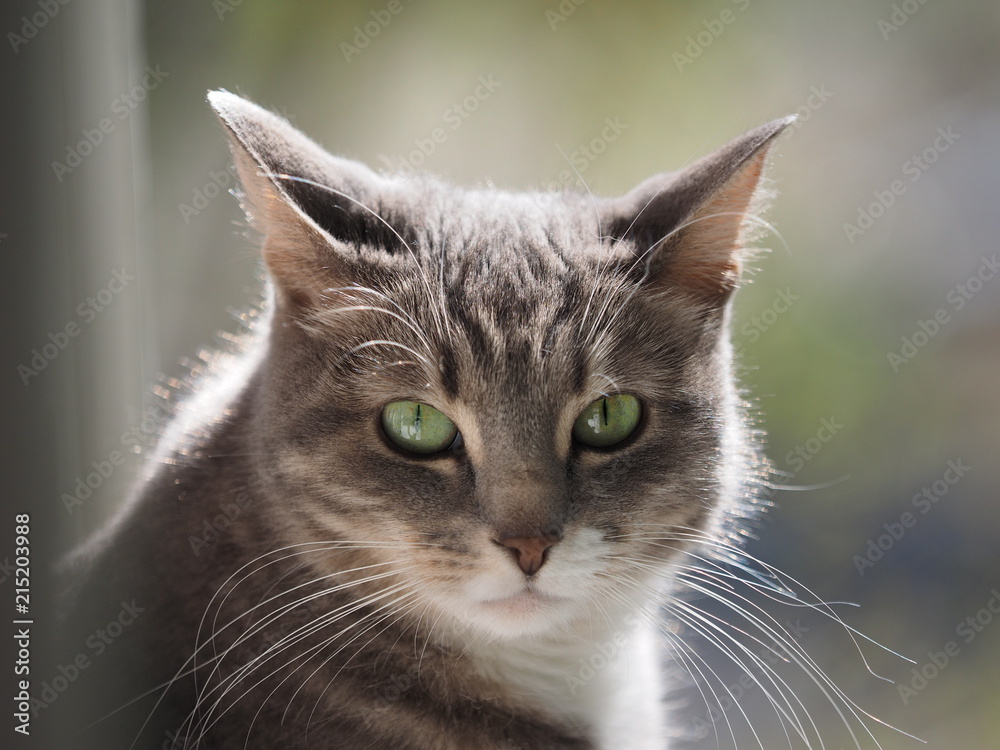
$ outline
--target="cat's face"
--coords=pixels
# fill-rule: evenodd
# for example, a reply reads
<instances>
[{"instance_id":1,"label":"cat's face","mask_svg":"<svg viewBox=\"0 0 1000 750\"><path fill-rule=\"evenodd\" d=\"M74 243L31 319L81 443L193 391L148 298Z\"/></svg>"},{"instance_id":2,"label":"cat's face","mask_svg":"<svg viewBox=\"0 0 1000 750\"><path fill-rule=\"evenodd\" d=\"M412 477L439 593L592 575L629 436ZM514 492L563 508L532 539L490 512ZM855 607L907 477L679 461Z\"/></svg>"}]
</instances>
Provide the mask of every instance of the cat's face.
<instances>
[{"instance_id":1,"label":"cat's face","mask_svg":"<svg viewBox=\"0 0 1000 750\"><path fill-rule=\"evenodd\" d=\"M351 558L361 575L385 574L378 586L399 586L399 608L442 627L463 625L495 637L537 636L593 617L595 611L629 608L652 597L659 579L696 534L717 532L728 508L740 501L738 481L748 470L729 362L725 325L728 299L738 274L741 225L756 187L766 146L783 124L766 126L680 174L661 177L614 201L571 195L516 195L491 191L462 191L428 179L385 178L326 154L279 119L229 94L214 94L212 102L234 135L234 148L255 217L266 236L264 254L276 287L267 366L256 385L258 450L274 459L264 482L281 513L275 523L287 544L331 540L365 543Z\"/></svg>"},{"instance_id":2,"label":"cat's face","mask_svg":"<svg viewBox=\"0 0 1000 750\"><path fill-rule=\"evenodd\" d=\"M280 324L272 330L280 356L266 384L270 446L286 474L281 487L314 520L317 537L415 545L383 552L420 583L431 604L502 634L534 633L587 611L597 596L609 607L608 587L620 592L624 573L648 580L634 563L667 558L667 551L630 536L671 526L702 527L716 499L728 389L718 314L702 320L668 294L641 288L632 248L599 237L592 207L550 199L544 210L553 233L541 234L524 215L540 210L529 200L506 199L502 216L478 217L460 195L451 195L443 216L420 217L442 231L437 241L414 232L409 242L418 261L403 251L389 262L375 256L363 282L371 291L330 291L325 307L305 319L308 333ZM435 454L418 454L394 443L381 417L387 404L414 401L442 412L462 436ZM588 446L573 438L574 423L591 403L616 393L636 397L642 411L633 432L610 447ZM544 564L530 577L517 565L518 550L502 546L500 540L544 535L559 537L544 553ZM379 206L383 218L398 228L407 219Z\"/></svg>"}]
</instances>

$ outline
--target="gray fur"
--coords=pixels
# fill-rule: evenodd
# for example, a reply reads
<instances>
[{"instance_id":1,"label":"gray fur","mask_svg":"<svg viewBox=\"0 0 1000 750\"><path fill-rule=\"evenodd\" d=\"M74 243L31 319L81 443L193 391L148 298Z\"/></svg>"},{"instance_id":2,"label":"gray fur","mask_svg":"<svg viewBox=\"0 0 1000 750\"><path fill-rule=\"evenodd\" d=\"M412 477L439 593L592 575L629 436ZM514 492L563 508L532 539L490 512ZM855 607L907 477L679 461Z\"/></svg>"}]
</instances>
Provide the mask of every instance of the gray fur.
<instances>
[{"instance_id":1,"label":"gray fur","mask_svg":"<svg viewBox=\"0 0 1000 750\"><path fill-rule=\"evenodd\" d=\"M161 746L170 731L197 748L587 749L607 746L598 729L574 714L558 715L472 664L479 642L493 639L442 606L443 597L483 569L490 539L557 531L562 537L536 579L559 567L561 549L586 531L600 537L602 584L552 631L509 636L510 643L562 643L563 632L604 610L620 628L626 615L610 592L616 579L635 575L665 587L678 556L658 540L622 536L677 525L722 540L730 523L749 514L761 466L747 439L731 375L726 320L745 237L744 214L752 210L767 147L790 121L781 119L752 131L680 173L656 176L620 199L459 189L430 178L384 176L330 155L278 117L227 92L212 92L209 99L227 129L245 192L245 208L263 236L272 300L247 349L198 385L160 446L154 472L109 531L74 557L70 645L133 597L145 611L73 690L67 720L84 726L148 690L150 694L80 735L96 747ZM428 402L447 412L463 431L464 447L431 457L404 456L382 436L378 417L382 405L399 398ZM637 433L616 450L589 450L570 442L568 426L600 394L617 392L639 396L645 415ZM192 546L220 514L232 517L211 542ZM320 593L382 570L392 575ZM240 677L239 669L261 654L270 659ZM404 601L378 598L396 586Z\"/></svg>"}]
</instances>

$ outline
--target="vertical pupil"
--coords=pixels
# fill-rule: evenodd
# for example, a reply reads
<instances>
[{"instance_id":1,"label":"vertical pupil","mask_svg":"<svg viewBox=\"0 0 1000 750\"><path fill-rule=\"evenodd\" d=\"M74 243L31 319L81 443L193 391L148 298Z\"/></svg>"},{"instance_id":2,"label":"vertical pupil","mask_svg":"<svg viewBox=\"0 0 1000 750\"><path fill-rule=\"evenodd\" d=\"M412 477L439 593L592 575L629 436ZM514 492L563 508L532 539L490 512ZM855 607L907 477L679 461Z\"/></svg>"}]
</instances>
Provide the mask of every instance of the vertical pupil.
<instances>
[{"instance_id":1,"label":"vertical pupil","mask_svg":"<svg viewBox=\"0 0 1000 750\"><path fill-rule=\"evenodd\" d=\"M415 427L419 428L421 419L421 407L419 403L416 406Z\"/></svg>"},{"instance_id":2,"label":"vertical pupil","mask_svg":"<svg viewBox=\"0 0 1000 750\"><path fill-rule=\"evenodd\" d=\"M602 409L605 427L609 424L608 411L608 401L606 398L602 400Z\"/></svg>"}]
</instances>

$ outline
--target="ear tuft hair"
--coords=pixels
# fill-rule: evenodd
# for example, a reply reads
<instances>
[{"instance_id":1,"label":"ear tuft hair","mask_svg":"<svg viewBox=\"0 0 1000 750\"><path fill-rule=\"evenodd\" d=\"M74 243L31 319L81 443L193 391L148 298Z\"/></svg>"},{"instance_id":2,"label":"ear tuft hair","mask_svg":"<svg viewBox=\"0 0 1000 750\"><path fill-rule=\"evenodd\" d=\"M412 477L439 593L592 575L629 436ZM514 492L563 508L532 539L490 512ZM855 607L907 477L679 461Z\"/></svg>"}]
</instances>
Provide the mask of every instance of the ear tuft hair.
<instances>
[{"instance_id":1,"label":"ear tuft hair","mask_svg":"<svg viewBox=\"0 0 1000 750\"><path fill-rule=\"evenodd\" d=\"M737 286L740 277L743 246L748 241L747 221L766 193L760 186L770 144L796 119L792 116L770 122L739 137L680 172L655 176L612 203L606 223L615 238L626 240L645 262L648 273L647 284L677 288L713 304L723 303Z\"/></svg>"},{"instance_id":2,"label":"ear tuft hair","mask_svg":"<svg viewBox=\"0 0 1000 750\"><path fill-rule=\"evenodd\" d=\"M305 308L320 305L324 289L347 285L351 280L348 247L363 238L372 222L372 212L364 207L389 187L389 182L359 163L331 155L281 117L227 91L210 91L207 99L228 132L230 145L247 201L244 207L252 223L264 234L263 256L269 272L288 301Z\"/></svg>"}]
</instances>

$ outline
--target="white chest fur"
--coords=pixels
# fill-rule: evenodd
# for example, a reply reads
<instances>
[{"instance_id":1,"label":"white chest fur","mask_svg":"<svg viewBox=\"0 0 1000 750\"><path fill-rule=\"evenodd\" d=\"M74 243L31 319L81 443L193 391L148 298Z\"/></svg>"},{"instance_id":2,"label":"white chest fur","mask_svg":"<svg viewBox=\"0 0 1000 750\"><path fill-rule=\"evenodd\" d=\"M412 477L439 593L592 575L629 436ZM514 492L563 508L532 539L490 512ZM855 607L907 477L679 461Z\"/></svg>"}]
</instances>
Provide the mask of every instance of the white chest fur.
<instances>
[{"instance_id":1,"label":"white chest fur","mask_svg":"<svg viewBox=\"0 0 1000 750\"><path fill-rule=\"evenodd\" d=\"M661 651L658 636L630 616L618 630L607 625L588 631L587 635L564 636L534 640L500 641L477 645L470 653L482 674L506 687L509 693L541 713L581 728L594 739L601 750L666 750L666 741L663 726L662 688L660 678Z\"/></svg>"}]
</instances>

